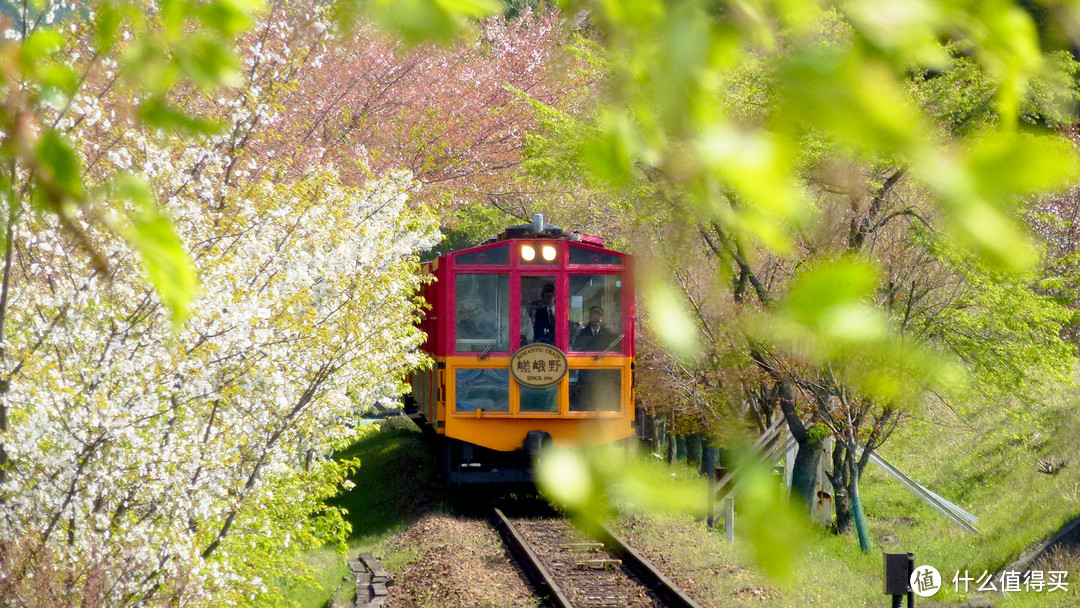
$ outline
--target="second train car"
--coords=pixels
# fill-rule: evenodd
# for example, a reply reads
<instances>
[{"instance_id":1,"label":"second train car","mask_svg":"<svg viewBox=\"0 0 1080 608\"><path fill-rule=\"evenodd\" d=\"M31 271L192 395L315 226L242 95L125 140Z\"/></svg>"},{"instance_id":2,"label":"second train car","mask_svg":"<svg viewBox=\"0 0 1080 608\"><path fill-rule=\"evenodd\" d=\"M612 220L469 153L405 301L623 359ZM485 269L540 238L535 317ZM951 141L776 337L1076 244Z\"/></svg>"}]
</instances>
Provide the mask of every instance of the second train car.
<instances>
[{"instance_id":1,"label":"second train car","mask_svg":"<svg viewBox=\"0 0 1080 608\"><path fill-rule=\"evenodd\" d=\"M545 445L587 445L627 439L634 433L634 294L631 256L606 248L604 239L544 225L541 215L530 224L514 227L475 247L448 253L423 264L422 272L435 278L421 292L429 307L420 325L427 338L422 348L434 361L432 368L414 373L407 408L442 443L448 481L456 484L530 482L530 459Z\"/></svg>"}]
</instances>

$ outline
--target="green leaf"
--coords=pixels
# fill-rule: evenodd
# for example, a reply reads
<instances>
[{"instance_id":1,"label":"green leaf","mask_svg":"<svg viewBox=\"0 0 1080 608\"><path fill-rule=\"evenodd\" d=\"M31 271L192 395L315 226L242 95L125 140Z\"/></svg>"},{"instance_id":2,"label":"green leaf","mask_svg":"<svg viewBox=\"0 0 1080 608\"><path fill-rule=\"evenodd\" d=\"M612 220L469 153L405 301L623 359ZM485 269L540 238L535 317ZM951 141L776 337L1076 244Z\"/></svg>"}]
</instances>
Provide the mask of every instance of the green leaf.
<instances>
[{"instance_id":1,"label":"green leaf","mask_svg":"<svg viewBox=\"0 0 1080 608\"><path fill-rule=\"evenodd\" d=\"M407 42L417 43L429 40L446 41L458 34L468 19L477 19L498 14L503 8L496 0L377 0L371 4L370 9L379 21L402 36Z\"/></svg>"},{"instance_id":2,"label":"green leaf","mask_svg":"<svg viewBox=\"0 0 1080 608\"><path fill-rule=\"evenodd\" d=\"M700 349L698 337L699 329L688 311L688 306L677 293L674 288L652 273L647 273L652 276L645 276L643 295L652 330L679 356L689 358L697 355Z\"/></svg>"},{"instance_id":3,"label":"green leaf","mask_svg":"<svg viewBox=\"0 0 1080 608\"><path fill-rule=\"evenodd\" d=\"M626 114L615 112L609 112L599 119L599 130L583 142L579 151L582 162L591 169L594 176L614 186L625 186L633 177L633 163L641 153L640 139Z\"/></svg>"},{"instance_id":4,"label":"green leaf","mask_svg":"<svg viewBox=\"0 0 1080 608\"><path fill-rule=\"evenodd\" d=\"M819 129L837 143L859 152L871 155L907 155L922 148L931 129L923 125L920 113L907 98L897 77L885 64L863 56L850 49L842 52L829 48L812 48L796 54L787 59L780 75L783 91L782 110L776 114L780 129L797 132L808 129Z\"/></svg>"},{"instance_id":5,"label":"green leaf","mask_svg":"<svg viewBox=\"0 0 1080 608\"><path fill-rule=\"evenodd\" d=\"M496 0L435 0L435 3L448 13L461 18L478 19L495 15L499 13L503 8L500 2Z\"/></svg>"},{"instance_id":6,"label":"green leaf","mask_svg":"<svg viewBox=\"0 0 1080 608\"><path fill-rule=\"evenodd\" d=\"M653 102L652 107L667 124L676 126L686 122L690 118L685 110L687 102L697 87L698 81L709 57L710 39L710 22L700 6L692 2L677 4L666 20L660 43L660 63L657 68L654 80L651 84Z\"/></svg>"},{"instance_id":7,"label":"green leaf","mask_svg":"<svg viewBox=\"0 0 1080 608\"><path fill-rule=\"evenodd\" d=\"M793 178L793 165L791 155L784 141L765 131L741 129L725 124L717 124L708 130L701 133L698 148L702 161L745 202L756 206L768 217L774 220L787 221L795 219L803 208L801 190Z\"/></svg>"},{"instance_id":8,"label":"green leaf","mask_svg":"<svg viewBox=\"0 0 1080 608\"><path fill-rule=\"evenodd\" d=\"M180 69L181 76L207 88L223 85L236 86L240 84L239 71L239 62L232 48L226 41L210 36L201 36L185 43L175 50L176 61Z\"/></svg>"},{"instance_id":9,"label":"green leaf","mask_svg":"<svg viewBox=\"0 0 1080 608\"><path fill-rule=\"evenodd\" d=\"M139 116L145 124L171 132L179 132L200 135L208 135L220 133L223 127L221 123L183 113L169 106L161 97L155 96L143 102L139 107Z\"/></svg>"},{"instance_id":10,"label":"green leaf","mask_svg":"<svg viewBox=\"0 0 1080 608\"><path fill-rule=\"evenodd\" d=\"M84 191L82 176L81 162L75 149L66 139L54 130L48 130L41 137L36 152L37 159L41 165L41 169L45 176L62 194L74 198L80 198Z\"/></svg>"},{"instance_id":11,"label":"green leaf","mask_svg":"<svg viewBox=\"0 0 1080 608\"><path fill-rule=\"evenodd\" d=\"M1042 135L1012 132L996 132L977 141L968 155L968 166L972 173L973 181L988 200L1013 200L1017 197L1063 188L1076 182L1080 174L1080 164L1072 144L1060 136Z\"/></svg>"},{"instance_id":12,"label":"green leaf","mask_svg":"<svg viewBox=\"0 0 1080 608\"><path fill-rule=\"evenodd\" d=\"M153 191L144 180L129 174L123 174L113 179L113 193L116 198L130 202L133 208L127 216L132 225L126 236L128 241L139 254L149 283L153 286L170 312L174 328L179 328L188 317L188 308L198 288L198 280L190 259L172 223L156 205Z\"/></svg>"},{"instance_id":13,"label":"green leaf","mask_svg":"<svg viewBox=\"0 0 1080 608\"><path fill-rule=\"evenodd\" d=\"M784 308L793 318L814 328L843 319L844 313L849 313L872 293L878 284L878 272L870 262L850 257L846 257L820 266L800 275L792 284Z\"/></svg>"},{"instance_id":14,"label":"green leaf","mask_svg":"<svg viewBox=\"0 0 1080 608\"><path fill-rule=\"evenodd\" d=\"M165 27L166 31L171 37L175 37L181 34L184 22L191 8L194 3L187 0L159 0L158 5L162 21Z\"/></svg>"},{"instance_id":15,"label":"green leaf","mask_svg":"<svg viewBox=\"0 0 1080 608\"><path fill-rule=\"evenodd\" d=\"M223 36L230 39L249 28L252 22L251 16L264 10L264 4L258 0L220 0L198 6L198 18L204 25L217 31Z\"/></svg>"},{"instance_id":16,"label":"green leaf","mask_svg":"<svg viewBox=\"0 0 1080 608\"><path fill-rule=\"evenodd\" d=\"M121 21L121 16L119 11L113 3L107 2L99 4L94 33L94 46L99 54L104 54L110 51L114 46Z\"/></svg>"},{"instance_id":17,"label":"green leaf","mask_svg":"<svg viewBox=\"0 0 1080 608\"><path fill-rule=\"evenodd\" d=\"M63 47L64 37L52 28L46 27L41 27L28 36L22 45L19 61L24 72L33 72L36 65L42 60Z\"/></svg>"},{"instance_id":18,"label":"green leaf","mask_svg":"<svg viewBox=\"0 0 1080 608\"><path fill-rule=\"evenodd\" d=\"M158 39L149 37L144 37L135 41L124 51L123 64L123 73L137 81L149 92L162 95L169 91L174 85L178 78L178 68L166 51L162 48Z\"/></svg>"},{"instance_id":19,"label":"green leaf","mask_svg":"<svg viewBox=\"0 0 1080 608\"><path fill-rule=\"evenodd\" d=\"M537 483L554 502L566 508L579 509L587 505L592 497L594 482L588 464L580 452L569 449L549 449L542 452L537 464Z\"/></svg>"},{"instance_id":20,"label":"green leaf","mask_svg":"<svg viewBox=\"0 0 1080 608\"><path fill-rule=\"evenodd\" d=\"M737 466L740 478L740 490L734 499L738 513L736 529L742 537L748 541L748 547L754 560L764 573L780 583L789 579L795 574L796 559L804 551L804 540L810 533L807 519L793 507L781 482L758 462L754 457L747 454L738 454L741 463Z\"/></svg>"},{"instance_id":21,"label":"green leaf","mask_svg":"<svg viewBox=\"0 0 1080 608\"><path fill-rule=\"evenodd\" d=\"M41 82L39 95L41 99L57 110L62 109L78 89L78 75L72 67L65 64L49 63L39 70Z\"/></svg>"}]
</instances>

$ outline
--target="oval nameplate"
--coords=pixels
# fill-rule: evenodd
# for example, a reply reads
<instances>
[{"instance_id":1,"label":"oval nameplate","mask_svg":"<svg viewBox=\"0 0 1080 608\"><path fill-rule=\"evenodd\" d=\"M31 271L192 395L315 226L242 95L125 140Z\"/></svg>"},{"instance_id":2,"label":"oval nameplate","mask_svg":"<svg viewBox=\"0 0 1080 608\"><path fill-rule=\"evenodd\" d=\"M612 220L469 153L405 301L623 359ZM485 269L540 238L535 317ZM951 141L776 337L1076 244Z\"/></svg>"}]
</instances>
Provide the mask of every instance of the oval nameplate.
<instances>
[{"instance_id":1,"label":"oval nameplate","mask_svg":"<svg viewBox=\"0 0 1080 608\"><path fill-rule=\"evenodd\" d=\"M558 383L568 371L568 362L564 352L552 345L541 343L534 343L522 347L513 353L510 360L510 372L520 384L534 388L548 387Z\"/></svg>"}]
</instances>

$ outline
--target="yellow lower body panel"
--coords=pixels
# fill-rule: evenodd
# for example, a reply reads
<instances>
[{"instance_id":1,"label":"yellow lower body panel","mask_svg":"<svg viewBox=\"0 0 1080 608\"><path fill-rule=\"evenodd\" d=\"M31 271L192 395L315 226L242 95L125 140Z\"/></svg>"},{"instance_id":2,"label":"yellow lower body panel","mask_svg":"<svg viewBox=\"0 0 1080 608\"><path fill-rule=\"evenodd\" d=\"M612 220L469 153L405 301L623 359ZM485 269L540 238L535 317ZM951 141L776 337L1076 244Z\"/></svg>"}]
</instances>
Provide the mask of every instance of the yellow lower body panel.
<instances>
[{"instance_id":1,"label":"yellow lower body panel","mask_svg":"<svg viewBox=\"0 0 1080 608\"><path fill-rule=\"evenodd\" d=\"M632 357L610 356L597 360L590 356L568 358L570 372L561 379L543 403L533 400L525 407L524 390L508 372L509 357L492 357L482 360L477 357L454 356L438 359L438 373L432 373L433 387L429 421L435 422L437 432L451 438L498 451L513 451L521 448L529 431L542 431L550 434L555 445L564 446L601 444L628 438L634 434L633 361Z\"/></svg>"},{"instance_id":2,"label":"yellow lower body panel","mask_svg":"<svg viewBox=\"0 0 1080 608\"><path fill-rule=\"evenodd\" d=\"M446 420L445 436L499 451L510 451L522 448L527 432L537 430L551 434L555 446L596 445L627 438L633 435L632 417L606 418L549 419L527 418L460 418L451 416Z\"/></svg>"}]
</instances>

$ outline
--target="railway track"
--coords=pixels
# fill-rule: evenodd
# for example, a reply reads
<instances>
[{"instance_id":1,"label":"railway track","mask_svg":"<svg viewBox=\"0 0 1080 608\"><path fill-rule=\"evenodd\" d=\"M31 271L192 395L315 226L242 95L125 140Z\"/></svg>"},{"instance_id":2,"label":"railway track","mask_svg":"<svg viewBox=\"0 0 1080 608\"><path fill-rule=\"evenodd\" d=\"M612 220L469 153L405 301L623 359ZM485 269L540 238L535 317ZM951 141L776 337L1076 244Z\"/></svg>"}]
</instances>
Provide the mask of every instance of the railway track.
<instances>
[{"instance_id":1,"label":"railway track","mask_svg":"<svg viewBox=\"0 0 1080 608\"><path fill-rule=\"evenodd\" d=\"M511 554L536 588L546 595L550 604L555 608L701 608L647 561L605 527L595 538L588 537L564 518L509 518L496 507L493 520Z\"/></svg>"}]
</instances>

